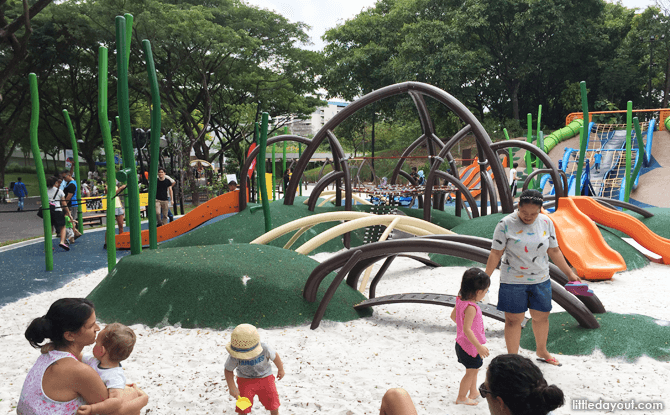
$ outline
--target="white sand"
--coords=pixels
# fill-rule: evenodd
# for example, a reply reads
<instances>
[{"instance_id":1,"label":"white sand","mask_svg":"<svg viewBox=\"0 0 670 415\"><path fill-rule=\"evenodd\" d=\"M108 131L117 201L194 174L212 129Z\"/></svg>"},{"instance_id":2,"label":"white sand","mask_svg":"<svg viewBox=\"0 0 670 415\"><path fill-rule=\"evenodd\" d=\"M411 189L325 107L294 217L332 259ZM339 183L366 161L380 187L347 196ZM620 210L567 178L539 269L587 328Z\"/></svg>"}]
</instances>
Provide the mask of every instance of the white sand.
<instances>
[{"instance_id":1,"label":"white sand","mask_svg":"<svg viewBox=\"0 0 670 415\"><path fill-rule=\"evenodd\" d=\"M403 387L409 391L421 414L489 414L487 403L481 399L477 408L453 404L464 371L454 354L455 326L449 318L452 308L427 305L390 305L377 307L373 317L346 323L323 322L317 330L311 331L308 326L261 330L261 338L275 347L284 362L286 377L278 383L282 414L377 414L383 392L390 387ZM168 327L159 330L137 325L133 328L139 336L135 350L124 366L128 380L139 384L151 397L143 413L156 414L234 414L234 400L229 396L223 374L223 364L227 354L224 347L232 330L220 331ZM575 398L650 401L662 401L670 383L670 362L661 362L645 357L631 364L619 359L608 359L597 350L590 356L557 356L564 366L540 365L547 380L560 386L566 394L566 405L554 414L576 413L570 407L570 401ZM26 374L38 356L38 351L31 349L22 334L30 320L45 313L52 302L61 297L84 297L106 276L105 270L99 270L52 292L41 293L0 308L0 414L13 413ZM670 307L666 292L670 292L669 267L652 264L641 270L617 274L613 281L590 284L608 310L621 313L638 313L670 321ZM457 292L463 268L426 268L408 259L398 259L378 287L378 295L408 292ZM485 317L489 350L493 356L504 353L503 324ZM498 279L495 274L490 295L493 303L497 297ZM531 351L522 350L523 356L534 357ZM258 406L253 413L268 413ZM478 381L483 382L485 372L481 370ZM322 254L316 258L322 260L329 255ZM650 411L635 411L640 415Z\"/></svg>"}]
</instances>

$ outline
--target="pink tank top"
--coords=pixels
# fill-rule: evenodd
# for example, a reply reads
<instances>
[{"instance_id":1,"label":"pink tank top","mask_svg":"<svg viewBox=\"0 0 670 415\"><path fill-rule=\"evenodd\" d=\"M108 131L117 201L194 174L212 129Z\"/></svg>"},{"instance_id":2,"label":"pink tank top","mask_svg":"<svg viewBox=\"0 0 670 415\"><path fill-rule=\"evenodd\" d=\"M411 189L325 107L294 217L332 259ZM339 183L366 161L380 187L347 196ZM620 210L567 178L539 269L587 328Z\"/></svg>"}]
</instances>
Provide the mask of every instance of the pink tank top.
<instances>
[{"instance_id":1,"label":"pink tank top","mask_svg":"<svg viewBox=\"0 0 670 415\"><path fill-rule=\"evenodd\" d=\"M42 382L44 374L47 368L58 360L65 358L76 358L72 353L57 351L50 351L49 353L40 355L25 379L17 407L17 414L22 415L72 415L76 414L78 407L87 404L82 397L78 397L70 401L64 402L55 401L46 396L42 388Z\"/></svg>"},{"instance_id":2,"label":"pink tank top","mask_svg":"<svg viewBox=\"0 0 670 415\"><path fill-rule=\"evenodd\" d=\"M476 338L482 346L486 341L481 308L476 303L469 301L463 301L457 296L455 309L456 311L457 335L456 342L461 346L463 350L471 356L475 358L478 354L476 347L468 339L463 330L464 322L464 317L465 311L468 306L475 306L476 313L471 328Z\"/></svg>"}]
</instances>

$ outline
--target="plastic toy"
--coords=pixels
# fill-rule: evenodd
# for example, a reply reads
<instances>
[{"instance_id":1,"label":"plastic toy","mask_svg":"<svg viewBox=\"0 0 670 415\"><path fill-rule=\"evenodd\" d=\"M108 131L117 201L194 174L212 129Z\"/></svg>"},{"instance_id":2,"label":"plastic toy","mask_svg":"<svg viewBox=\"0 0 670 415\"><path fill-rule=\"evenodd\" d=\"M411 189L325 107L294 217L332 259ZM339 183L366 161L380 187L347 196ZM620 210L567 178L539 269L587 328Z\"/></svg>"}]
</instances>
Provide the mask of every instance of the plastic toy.
<instances>
[{"instance_id":1,"label":"plastic toy","mask_svg":"<svg viewBox=\"0 0 670 415\"><path fill-rule=\"evenodd\" d=\"M565 289L571 293L578 296L592 296L594 295L593 291L589 289L587 284L575 281L571 281L565 284Z\"/></svg>"}]
</instances>

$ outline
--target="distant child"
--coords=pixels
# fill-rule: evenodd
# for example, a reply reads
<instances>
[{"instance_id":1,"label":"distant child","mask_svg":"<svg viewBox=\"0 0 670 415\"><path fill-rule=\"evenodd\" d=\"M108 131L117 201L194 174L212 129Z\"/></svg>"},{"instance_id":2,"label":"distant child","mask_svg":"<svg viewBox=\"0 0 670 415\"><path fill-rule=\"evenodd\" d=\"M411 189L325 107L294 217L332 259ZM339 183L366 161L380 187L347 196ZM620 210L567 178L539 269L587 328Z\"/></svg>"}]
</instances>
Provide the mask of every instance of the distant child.
<instances>
[{"instance_id":1,"label":"distant child","mask_svg":"<svg viewBox=\"0 0 670 415\"><path fill-rule=\"evenodd\" d=\"M597 174L599 171L601 161L602 157L600 150L597 150L594 156L594 169Z\"/></svg>"},{"instance_id":2,"label":"distant child","mask_svg":"<svg viewBox=\"0 0 670 415\"><path fill-rule=\"evenodd\" d=\"M230 355L225 363L225 378L228 385L230 395L235 398L244 397L248 398L252 405L243 411L236 407L236 413L250 413L253 406L254 397L258 395L260 401L272 415L277 415L280 404L270 361L274 362L278 369L277 380L281 380L284 376L283 364L278 354L269 345L260 342L260 337L255 326L248 324L241 324L234 329L231 336L231 342L227 344L226 348ZM234 372L237 368L237 388L234 381Z\"/></svg>"},{"instance_id":3,"label":"distant child","mask_svg":"<svg viewBox=\"0 0 670 415\"><path fill-rule=\"evenodd\" d=\"M109 398L102 402L91 405L81 405L76 415L103 414L115 413L122 405L123 401L127 401L123 409L137 405L137 412L148 403L148 396L138 388L126 389L126 379L121 363L129 357L135 345L136 336L132 329L120 323L111 323L98 333L92 355L87 353L83 357L83 362L94 368L100 376L109 392Z\"/></svg>"},{"instance_id":4,"label":"distant child","mask_svg":"<svg viewBox=\"0 0 670 415\"><path fill-rule=\"evenodd\" d=\"M75 238L73 222L77 223L71 219L69 215L65 215L66 238L70 244L74 243L75 242Z\"/></svg>"},{"instance_id":5,"label":"distant child","mask_svg":"<svg viewBox=\"0 0 670 415\"><path fill-rule=\"evenodd\" d=\"M512 198L516 197L517 189L517 184L518 174L517 169L519 165L517 164L519 163L513 163L513 166L511 170L510 168L510 177L509 175L510 186L512 197Z\"/></svg>"},{"instance_id":6,"label":"distant child","mask_svg":"<svg viewBox=\"0 0 670 415\"><path fill-rule=\"evenodd\" d=\"M479 396L477 385L477 377L479 369L483 363L483 357L488 357L490 351L483 345L486 341L481 308L476 303L486 296L490 283L490 278L484 271L478 268L470 268L464 272L457 302L451 314L451 319L457 324L456 353L459 362L465 366L466 372L461 382L456 404L475 405L479 404L476 400Z\"/></svg>"},{"instance_id":7,"label":"distant child","mask_svg":"<svg viewBox=\"0 0 670 415\"><path fill-rule=\"evenodd\" d=\"M17 211L24 211L24 202L25 198L28 194L27 188L23 182L22 183L21 177L18 177L12 188L13 192L18 199L18 207Z\"/></svg>"}]
</instances>

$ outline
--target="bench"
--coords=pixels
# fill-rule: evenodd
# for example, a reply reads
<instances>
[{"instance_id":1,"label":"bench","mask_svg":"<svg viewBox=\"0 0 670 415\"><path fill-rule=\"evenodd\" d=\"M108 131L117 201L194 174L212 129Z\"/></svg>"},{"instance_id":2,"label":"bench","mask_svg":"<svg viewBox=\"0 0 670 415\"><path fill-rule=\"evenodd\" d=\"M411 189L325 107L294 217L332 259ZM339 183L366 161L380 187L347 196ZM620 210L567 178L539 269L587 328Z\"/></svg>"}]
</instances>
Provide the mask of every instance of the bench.
<instances>
[{"instance_id":1,"label":"bench","mask_svg":"<svg viewBox=\"0 0 670 415\"><path fill-rule=\"evenodd\" d=\"M82 219L82 223L85 227L87 225L89 226L93 226L96 224L103 225L102 220L107 216L104 214L100 214L96 215L84 216Z\"/></svg>"}]
</instances>

